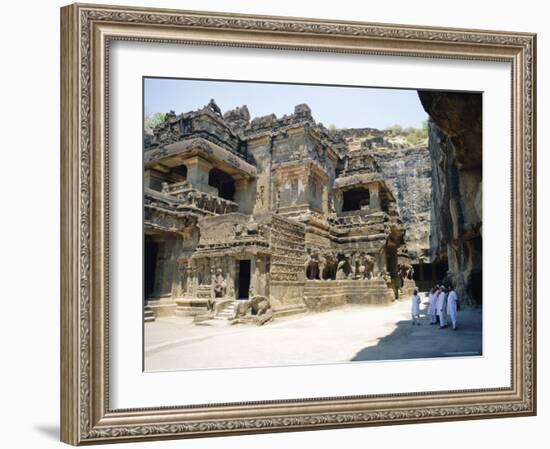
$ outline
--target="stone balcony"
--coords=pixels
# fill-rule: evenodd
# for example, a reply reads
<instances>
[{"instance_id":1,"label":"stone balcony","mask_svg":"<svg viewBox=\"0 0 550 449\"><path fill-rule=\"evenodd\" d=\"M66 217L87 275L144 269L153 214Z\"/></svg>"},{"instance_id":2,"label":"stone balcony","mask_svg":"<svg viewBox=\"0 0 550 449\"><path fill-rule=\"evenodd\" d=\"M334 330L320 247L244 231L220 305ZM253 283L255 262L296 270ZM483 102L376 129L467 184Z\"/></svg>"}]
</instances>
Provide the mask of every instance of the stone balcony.
<instances>
[{"instance_id":1,"label":"stone balcony","mask_svg":"<svg viewBox=\"0 0 550 449\"><path fill-rule=\"evenodd\" d=\"M332 226L347 228L360 226L381 224L382 225L390 223L390 217L386 212L380 211L372 211L368 209L359 211L341 212L337 214L333 214L329 217L329 221Z\"/></svg>"},{"instance_id":2,"label":"stone balcony","mask_svg":"<svg viewBox=\"0 0 550 449\"><path fill-rule=\"evenodd\" d=\"M192 187L187 181L170 184L164 183L161 194L167 195L176 199L178 203L176 211L184 211L188 210L192 211L201 212L201 215L221 215L236 212L239 206L235 202L219 197L215 188L212 188L212 192L206 192Z\"/></svg>"},{"instance_id":3,"label":"stone balcony","mask_svg":"<svg viewBox=\"0 0 550 449\"><path fill-rule=\"evenodd\" d=\"M217 216L232 213L237 210L237 204L219 197L214 194L203 192L190 187L185 183L177 183L166 186L162 192L148 188L144 188L144 219L146 228L159 231L179 231L189 226L196 224L199 218L207 216Z\"/></svg>"}]
</instances>

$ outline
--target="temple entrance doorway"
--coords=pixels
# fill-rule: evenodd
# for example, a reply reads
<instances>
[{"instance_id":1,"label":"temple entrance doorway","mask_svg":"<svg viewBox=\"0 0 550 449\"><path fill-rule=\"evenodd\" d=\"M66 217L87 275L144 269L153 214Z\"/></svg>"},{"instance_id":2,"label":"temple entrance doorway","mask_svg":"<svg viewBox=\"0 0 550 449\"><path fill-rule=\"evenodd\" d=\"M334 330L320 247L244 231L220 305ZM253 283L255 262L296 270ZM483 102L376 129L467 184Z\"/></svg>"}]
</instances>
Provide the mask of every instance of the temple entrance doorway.
<instances>
[{"instance_id":1,"label":"temple entrance doorway","mask_svg":"<svg viewBox=\"0 0 550 449\"><path fill-rule=\"evenodd\" d=\"M144 258L144 298L146 299L152 295L154 291L155 281L156 262L157 258L158 250L158 244L152 240L149 236L145 235Z\"/></svg>"},{"instance_id":2,"label":"temple entrance doorway","mask_svg":"<svg viewBox=\"0 0 550 449\"><path fill-rule=\"evenodd\" d=\"M251 260L238 260L236 269L237 273L236 279L237 281L236 292L237 290L237 299L249 299L249 293L251 278Z\"/></svg>"}]
</instances>

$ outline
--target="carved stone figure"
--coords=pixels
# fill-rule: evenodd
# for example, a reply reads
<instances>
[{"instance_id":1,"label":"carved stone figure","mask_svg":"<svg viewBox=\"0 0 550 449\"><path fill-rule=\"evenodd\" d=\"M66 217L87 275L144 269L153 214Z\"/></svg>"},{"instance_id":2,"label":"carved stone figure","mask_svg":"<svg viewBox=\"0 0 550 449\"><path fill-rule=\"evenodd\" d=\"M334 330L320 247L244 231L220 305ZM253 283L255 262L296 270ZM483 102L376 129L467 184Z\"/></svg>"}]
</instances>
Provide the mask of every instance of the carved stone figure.
<instances>
[{"instance_id":1,"label":"carved stone figure","mask_svg":"<svg viewBox=\"0 0 550 449\"><path fill-rule=\"evenodd\" d=\"M324 280L324 275L327 263L327 259L323 253L320 253L318 257L318 264L319 278L320 280Z\"/></svg>"},{"instance_id":2,"label":"carved stone figure","mask_svg":"<svg viewBox=\"0 0 550 449\"><path fill-rule=\"evenodd\" d=\"M227 284L225 279L221 268L217 268L214 279L214 294L216 298L222 298L226 296L227 286Z\"/></svg>"},{"instance_id":3,"label":"carved stone figure","mask_svg":"<svg viewBox=\"0 0 550 449\"><path fill-rule=\"evenodd\" d=\"M245 227L241 224L239 223L234 226L234 228L235 236L238 237L242 236L245 232Z\"/></svg>"},{"instance_id":4,"label":"carved stone figure","mask_svg":"<svg viewBox=\"0 0 550 449\"><path fill-rule=\"evenodd\" d=\"M342 260L338 262L336 276L336 280L341 280L346 279L346 275L345 271L346 261L344 260Z\"/></svg>"},{"instance_id":5,"label":"carved stone figure","mask_svg":"<svg viewBox=\"0 0 550 449\"><path fill-rule=\"evenodd\" d=\"M262 325L273 319L273 315L271 305L267 297L259 295L256 295L247 301L239 302L235 310L235 314L231 321L231 324L240 324L253 323L258 325Z\"/></svg>"},{"instance_id":6,"label":"carved stone figure","mask_svg":"<svg viewBox=\"0 0 550 449\"><path fill-rule=\"evenodd\" d=\"M258 223L254 220L253 216L251 215L249 220L247 224L247 233L250 235L254 235L259 233L259 227Z\"/></svg>"},{"instance_id":7,"label":"carved stone figure","mask_svg":"<svg viewBox=\"0 0 550 449\"><path fill-rule=\"evenodd\" d=\"M361 279L361 280L366 278L366 268L363 262L363 260L361 260L358 268L358 272L357 274L359 279Z\"/></svg>"},{"instance_id":8,"label":"carved stone figure","mask_svg":"<svg viewBox=\"0 0 550 449\"><path fill-rule=\"evenodd\" d=\"M221 116L221 110L213 99L211 99L207 106L209 108L215 113L220 116Z\"/></svg>"}]
</instances>

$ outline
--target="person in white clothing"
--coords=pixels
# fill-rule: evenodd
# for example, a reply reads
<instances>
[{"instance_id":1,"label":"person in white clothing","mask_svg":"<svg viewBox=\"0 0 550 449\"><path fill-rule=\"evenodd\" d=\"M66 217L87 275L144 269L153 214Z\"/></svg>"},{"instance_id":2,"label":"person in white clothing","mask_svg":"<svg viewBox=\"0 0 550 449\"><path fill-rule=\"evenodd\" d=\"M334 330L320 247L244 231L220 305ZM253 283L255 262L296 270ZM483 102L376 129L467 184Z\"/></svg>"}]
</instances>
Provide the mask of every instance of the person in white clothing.
<instances>
[{"instance_id":1,"label":"person in white clothing","mask_svg":"<svg viewBox=\"0 0 550 449\"><path fill-rule=\"evenodd\" d=\"M412 325L419 325L421 324L419 320L420 318L420 306L421 300L417 290L415 289L411 298L411 307Z\"/></svg>"},{"instance_id":2,"label":"person in white clothing","mask_svg":"<svg viewBox=\"0 0 550 449\"><path fill-rule=\"evenodd\" d=\"M437 324L436 305L437 295L439 291L437 286L433 288L432 288L429 294L429 303L427 312L430 318L430 325L432 325Z\"/></svg>"},{"instance_id":3,"label":"person in white clothing","mask_svg":"<svg viewBox=\"0 0 550 449\"><path fill-rule=\"evenodd\" d=\"M458 297L454 289L450 288L450 291L447 298L447 305L446 312L450 319L452 324L452 328L456 331L457 327L457 323Z\"/></svg>"},{"instance_id":4,"label":"person in white clothing","mask_svg":"<svg viewBox=\"0 0 550 449\"><path fill-rule=\"evenodd\" d=\"M446 298L447 296L445 287L441 287L441 292L439 293L437 298L436 309L440 324L440 329L447 328L446 305Z\"/></svg>"}]
</instances>

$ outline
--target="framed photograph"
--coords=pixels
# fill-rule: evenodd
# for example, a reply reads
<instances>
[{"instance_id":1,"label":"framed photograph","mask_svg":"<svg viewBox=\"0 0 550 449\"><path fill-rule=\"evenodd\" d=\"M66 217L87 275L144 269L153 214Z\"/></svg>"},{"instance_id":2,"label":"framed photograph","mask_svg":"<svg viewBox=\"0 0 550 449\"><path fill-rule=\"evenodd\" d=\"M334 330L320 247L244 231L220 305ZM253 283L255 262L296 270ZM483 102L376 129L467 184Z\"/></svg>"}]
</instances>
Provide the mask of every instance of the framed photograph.
<instances>
[{"instance_id":1,"label":"framed photograph","mask_svg":"<svg viewBox=\"0 0 550 449\"><path fill-rule=\"evenodd\" d=\"M536 35L527 33L444 28L76 4L61 9L61 171L62 181L61 316L61 439L70 445L535 415L536 411L536 314L535 143Z\"/></svg>"}]
</instances>

